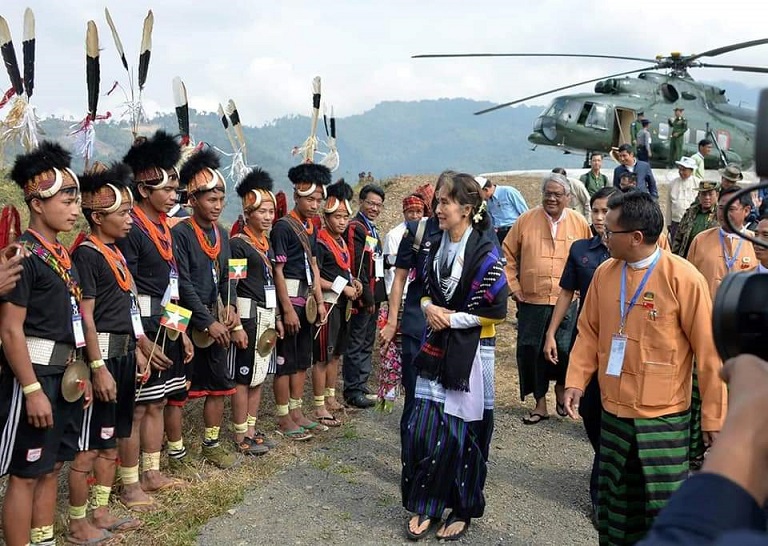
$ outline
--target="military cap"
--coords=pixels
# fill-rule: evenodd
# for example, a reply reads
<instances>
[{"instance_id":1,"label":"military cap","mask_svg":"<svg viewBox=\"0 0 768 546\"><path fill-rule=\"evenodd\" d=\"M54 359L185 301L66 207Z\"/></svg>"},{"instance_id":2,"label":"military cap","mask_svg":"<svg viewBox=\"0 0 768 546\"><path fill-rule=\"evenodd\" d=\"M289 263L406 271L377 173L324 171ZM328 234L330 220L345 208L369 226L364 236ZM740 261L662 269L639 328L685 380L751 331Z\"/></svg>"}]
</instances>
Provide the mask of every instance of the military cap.
<instances>
[{"instance_id":1,"label":"military cap","mask_svg":"<svg viewBox=\"0 0 768 546\"><path fill-rule=\"evenodd\" d=\"M706 192L714 190L719 190L719 183L714 181L700 181L698 187L695 189L699 192Z\"/></svg>"},{"instance_id":2,"label":"military cap","mask_svg":"<svg viewBox=\"0 0 768 546\"><path fill-rule=\"evenodd\" d=\"M734 164L728 164L725 168L720 170L719 172L722 177L730 181L737 182L743 180L743 175L741 169L738 165Z\"/></svg>"}]
</instances>

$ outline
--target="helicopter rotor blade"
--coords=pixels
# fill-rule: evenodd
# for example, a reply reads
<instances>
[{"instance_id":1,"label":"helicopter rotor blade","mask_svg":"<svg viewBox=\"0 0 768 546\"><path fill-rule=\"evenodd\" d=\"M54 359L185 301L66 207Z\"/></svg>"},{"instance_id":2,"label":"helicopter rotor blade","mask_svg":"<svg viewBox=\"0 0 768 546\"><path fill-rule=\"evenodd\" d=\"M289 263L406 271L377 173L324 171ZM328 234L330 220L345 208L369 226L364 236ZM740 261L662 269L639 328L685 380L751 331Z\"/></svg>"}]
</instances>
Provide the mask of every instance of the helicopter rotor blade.
<instances>
[{"instance_id":1,"label":"helicopter rotor blade","mask_svg":"<svg viewBox=\"0 0 768 546\"><path fill-rule=\"evenodd\" d=\"M627 60L653 63L656 59L651 59L623 56L588 54L567 54L545 53L468 53L464 54L424 54L414 55L410 58L472 58L495 57L555 57L588 58Z\"/></svg>"},{"instance_id":2,"label":"helicopter rotor blade","mask_svg":"<svg viewBox=\"0 0 768 546\"><path fill-rule=\"evenodd\" d=\"M712 57L720 55L741 49L752 47L765 44L768 44L768 38L764 38L725 46L689 56L685 60L689 62L702 57Z\"/></svg>"},{"instance_id":3,"label":"helicopter rotor blade","mask_svg":"<svg viewBox=\"0 0 768 546\"><path fill-rule=\"evenodd\" d=\"M567 85L532 95L513 101L497 105L474 113L474 115L480 115L494 111L505 107L510 106L553 93L565 90L582 85L605 79L614 78L653 69L656 66L650 66L637 69L591 79Z\"/></svg>"},{"instance_id":4,"label":"helicopter rotor blade","mask_svg":"<svg viewBox=\"0 0 768 546\"><path fill-rule=\"evenodd\" d=\"M702 63L694 67L713 68L717 68L730 69L739 72L747 72L764 73L768 73L768 67L759 67L749 66L731 65L703 63Z\"/></svg>"}]
</instances>

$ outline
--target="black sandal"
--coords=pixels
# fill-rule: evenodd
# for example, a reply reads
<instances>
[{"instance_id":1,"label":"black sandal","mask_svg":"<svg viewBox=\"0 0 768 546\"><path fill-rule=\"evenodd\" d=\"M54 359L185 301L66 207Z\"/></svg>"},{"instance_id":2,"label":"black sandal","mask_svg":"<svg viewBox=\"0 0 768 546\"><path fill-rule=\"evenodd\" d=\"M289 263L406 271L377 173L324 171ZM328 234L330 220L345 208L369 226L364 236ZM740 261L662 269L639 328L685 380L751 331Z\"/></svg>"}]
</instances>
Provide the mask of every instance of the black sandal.
<instances>
[{"instance_id":1,"label":"black sandal","mask_svg":"<svg viewBox=\"0 0 768 546\"><path fill-rule=\"evenodd\" d=\"M420 533L415 533L411 531L410 527L410 523L414 516L408 519L405 526L406 534L408 539L413 541L417 541L425 537L429 532L432 528L434 523L439 520L431 517L424 514L418 514L417 528L420 528L424 522L429 521L430 523L425 530Z\"/></svg>"},{"instance_id":2,"label":"black sandal","mask_svg":"<svg viewBox=\"0 0 768 546\"><path fill-rule=\"evenodd\" d=\"M452 511L441 528L446 531L452 524L460 522L464 523L464 526L461 531L453 535L442 536L436 533L436 538L440 540L449 541L458 541L465 535L470 525L471 519L469 518L464 518L456 516ZM439 534L440 529L438 531Z\"/></svg>"}]
</instances>

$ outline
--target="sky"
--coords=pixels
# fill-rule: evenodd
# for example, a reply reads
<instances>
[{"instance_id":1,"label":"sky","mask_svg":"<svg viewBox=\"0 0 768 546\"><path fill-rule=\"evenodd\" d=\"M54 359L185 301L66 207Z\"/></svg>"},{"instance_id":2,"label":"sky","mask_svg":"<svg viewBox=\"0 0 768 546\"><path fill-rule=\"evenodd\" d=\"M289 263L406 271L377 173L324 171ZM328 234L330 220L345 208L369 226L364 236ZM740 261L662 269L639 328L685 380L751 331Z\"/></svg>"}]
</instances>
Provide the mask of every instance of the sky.
<instances>
[{"instance_id":1,"label":"sky","mask_svg":"<svg viewBox=\"0 0 768 546\"><path fill-rule=\"evenodd\" d=\"M137 67L142 25L148 9L154 12L153 48L143 100L147 113L173 110L172 79L179 75L188 89L190 108L214 112L218 103L234 98L245 125L262 125L285 115L310 114L312 77L322 76L324 104L333 107L338 118L361 113L384 101L464 97L501 103L570 83L642 67L642 62L580 59L410 59L412 54L478 52L554 52L623 55L651 58L674 50L689 54L733 43L768 37L763 21L761 4L755 1L731 0L726 7L710 8L704 2L573 0L541 0L537 2L430 0L326 0L319 2L284 0L220 0L216 2L165 0L149 3L144 0L97 2L90 0L3 0L0 13L8 22L20 58L23 12L27 6L35 12L37 36L36 88L32 100L39 114L83 118L86 111L85 34L88 19L97 22L101 47L102 94L116 81L127 87L128 76L120 63L104 14L105 5L110 9L131 67ZM717 69L692 71L694 78L716 81L730 80L757 87L768 87L768 74L743 74ZM768 44L705 60L717 63L768 64ZM100 109L118 115L123 111L121 91L100 98ZM10 88L8 76L0 73L0 89ZM553 98L549 96L527 103L544 105ZM591 91L593 83L575 90Z\"/></svg>"}]
</instances>

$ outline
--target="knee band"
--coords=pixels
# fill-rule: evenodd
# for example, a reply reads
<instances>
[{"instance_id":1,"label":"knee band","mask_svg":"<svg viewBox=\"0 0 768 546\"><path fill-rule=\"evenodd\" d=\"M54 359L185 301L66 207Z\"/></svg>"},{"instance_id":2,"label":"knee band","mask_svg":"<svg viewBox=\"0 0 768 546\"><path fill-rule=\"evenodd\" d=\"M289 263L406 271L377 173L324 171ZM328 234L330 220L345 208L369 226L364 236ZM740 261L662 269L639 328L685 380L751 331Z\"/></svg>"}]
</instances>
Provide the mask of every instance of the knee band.
<instances>
[{"instance_id":1,"label":"knee band","mask_svg":"<svg viewBox=\"0 0 768 546\"><path fill-rule=\"evenodd\" d=\"M139 467L138 465L131 467L118 466L118 474L123 485L127 485L135 484L139 482Z\"/></svg>"},{"instance_id":2,"label":"knee band","mask_svg":"<svg viewBox=\"0 0 768 546\"><path fill-rule=\"evenodd\" d=\"M160 452L156 452L150 453L143 452L141 455L141 464L142 472L153 471L160 471Z\"/></svg>"},{"instance_id":3,"label":"knee band","mask_svg":"<svg viewBox=\"0 0 768 546\"><path fill-rule=\"evenodd\" d=\"M77 520L84 519L86 516L87 508L87 504L81 506L75 506L69 505L69 514L70 520Z\"/></svg>"},{"instance_id":4,"label":"knee band","mask_svg":"<svg viewBox=\"0 0 768 546\"><path fill-rule=\"evenodd\" d=\"M234 432L237 434L243 434L247 433L248 429L248 425L247 420L246 422L240 423L235 423L233 424Z\"/></svg>"},{"instance_id":5,"label":"knee band","mask_svg":"<svg viewBox=\"0 0 768 546\"><path fill-rule=\"evenodd\" d=\"M54 525L49 525L36 528L32 528L30 535L32 545L38 544L42 544L44 542L53 540L54 532Z\"/></svg>"},{"instance_id":6,"label":"knee band","mask_svg":"<svg viewBox=\"0 0 768 546\"><path fill-rule=\"evenodd\" d=\"M220 426L214 426L212 427L206 427L204 434L204 440L207 442L214 442L218 441L220 432Z\"/></svg>"},{"instance_id":7,"label":"knee band","mask_svg":"<svg viewBox=\"0 0 768 546\"><path fill-rule=\"evenodd\" d=\"M89 503L92 509L94 509L107 506L109 502L109 498L111 493L111 486L97 485L92 486L90 493Z\"/></svg>"}]
</instances>

